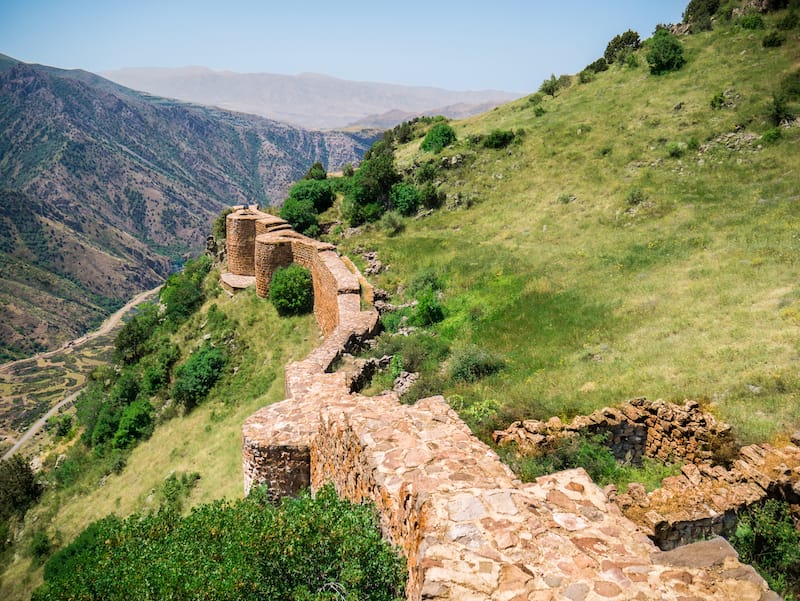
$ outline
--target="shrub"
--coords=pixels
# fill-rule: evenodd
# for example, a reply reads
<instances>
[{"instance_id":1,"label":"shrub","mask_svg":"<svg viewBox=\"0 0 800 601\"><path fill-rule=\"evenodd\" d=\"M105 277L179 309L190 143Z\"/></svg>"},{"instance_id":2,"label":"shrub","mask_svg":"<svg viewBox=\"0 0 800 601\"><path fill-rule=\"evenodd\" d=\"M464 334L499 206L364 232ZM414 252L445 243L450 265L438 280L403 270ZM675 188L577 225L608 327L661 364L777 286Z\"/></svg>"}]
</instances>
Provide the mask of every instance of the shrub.
<instances>
[{"instance_id":1,"label":"shrub","mask_svg":"<svg viewBox=\"0 0 800 601\"><path fill-rule=\"evenodd\" d=\"M794 119L794 113L789 104L788 99L786 94L782 92L778 92L773 95L772 100L768 108L768 114L769 118L774 125L778 126L785 121L790 121Z\"/></svg>"},{"instance_id":2,"label":"shrub","mask_svg":"<svg viewBox=\"0 0 800 601\"><path fill-rule=\"evenodd\" d=\"M608 70L608 61L603 57L601 57L596 60L588 65L583 71L588 71L598 73Z\"/></svg>"},{"instance_id":3,"label":"shrub","mask_svg":"<svg viewBox=\"0 0 800 601\"><path fill-rule=\"evenodd\" d=\"M21 517L30 506L37 501L41 492L41 488L29 463L17 454L7 459L0 461L0 520L4 520L16 514Z\"/></svg>"},{"instance_id":4,"label":"shrub","mask_svg":"<svg viewBox=\"0 0 800 601\"><path fill-rule=\"evenodd\" d=\"M321 162L317 161L309 168L308 172L304 175L303 180L316 180L318 181L327 179L327 173L324 167Z\"/></svg>"},{"instance_id":5,"label":"shrub","mask_svg":"<svg viewBox=\"0 0 800 601\"><path fill-rule=\"evenodd\" d=\"M384 213L378 223L381 229L385 230L390 237L398 234L404 229L404 225L402 217L397 211L391 211Z\"/></svg>"},{"instance_id":6,"label":"shrub","mask_svg":"<svg viewBox=\"0 0 800 601\"><path fill-rule=\"evenodd\" d=\"M373 601L400 601L404 596L406 572L404 559L382 538L375 509L338 499L331 484L320 489L314 499L307 493L283 500L278 508L271 504L264 489L255 488L246 499L201 505L184 518L171 510L132 516L124 520L111 516L89 526L75 541L54 555L45 566L44 584L32 594L35 601L90 598L117 601L128 599L214 599L222 601L257 599L324 601L366 599Z\"/></svg>"},{"instance_id":7,"label":"shrub","mask_svg":"<svg viewBox=\"0 0 800 601\"><path fill-rule=\"evenodd\" d=\"M212 234L217 241L222 241L226 239L226 233L227 215L233 212L233 208L230 207L223 210L214 221L212 227Z\"/></svg>"},{"instance_id":8,"label":"shrub","mask_svg":"<svg viewBox=\"0 0 800 601\"><path fill-rule=\"evenodd\" d=\"M771 144L776 142L782 137L782 133L780 127L773 127L764 132L762 136L762 142L766 144Z\"/></svg>"},{"instance_id":9,"label":"shrub","mask_svg":"<svg viewBox=\"0 0 800 601\"><path fill-rule=\"evenodd\" d=\"M639 189L634 188L629 191L626 196L625 201L627 205L632 207L640 205L647 200L647 195Z\"/></svg>"},{"instance_id":10,"label":"shrub","mask_svg":"<svg viewBox=\"0 0 800 601\"><path fill-rule=\"evenodd\" d=\"M776 23L777 30L786 31L796 28L800 22L800 18L796 12L792 10Z\"/></svg>"},{"instance_id":11,"label":"shrub","mask_svg":"<svg viewBox=\"0 0 800 601\"><path fill-rule=\"evenodd\" d=\"M494 149L499 149L507 147L515 138L513 131L509 130L494 129L489 135L484 138L482 143L484 147Z\"/></svg>"},{"instance_id":12,"label":"shrub","mask_svg":"<svg viewBox=\"0 0 800 601\"><path fill-rule=\"evenodd\" d=\"M407 293L412 296L416 296L426 291L438 291L443 289L444 285L441 279L435 269L431 267L427 267L415 272L408 284L407 289Z\"/></svg>"},{"instance_id":13,"label":"shrub","mask_svg":"<svg viewBox=\"0 0 800 601\"><path fill-rule=\"evenodd\" d=\"M52 543L44 530L35 530L30 541L29 549L33 564L39 566L47 559L50 554L52 547Z\"/></svg>"},{"instance_id":14,"label":"shrub","mask_svg":"<svg viewBox=\"0 0 800 601\"><path fill-rule=\"evenodd\" d=\"M125 365L129 365L138 362L146 353L148 348L147 344L158 322L158 307L152 303L144 303L137 308L138 313L127 322L115 337L114 346L114 360Z\"/></svg>"},{"instance_id":15,"label":"shrub","mask_svg":"<svg viewBox=\"0 0 800 601\"><path fill-rule=\"evenodd\" d=\"M755 506L740 515L736 531L731 541L743 562L753 564L767 581L772 589L784 596L800 594L800 534L796 528L787 503L770 498L762 506Z\"/></svg>"},{"instance_id":16,"label":"shrub","mask_svg":"<svg viewBox=\"0 0 800 601\"><path fill-rule=\"evenodd\" d=\"M632 30L627 31L614 37L608 44L604 53L604 58L607 63L611 64L633 51L639 48L641 44L640 38L638 33Z\"/></svg>"},{"instance_id":17,"label":"shrub","mask_svg":"<svg viewBox=\"0 0 800 601\"><path fill-rule=\"evenodd\" d=\"M437 190L435 186L431 183L427 183L420 189L420 203L427 209L435 209L440 207L444 201L444 193Z\"/></svg>"},{"instance_id":18,"label":"shrub","mask_svg":"<svg viewBox=\"0 0 800 601\"><path fill-rule=\"evenodd\" d=\"M204 278L210 270L211 262L207 256L202 256L197 259L186 263L182 272L170 276L165 283L160 292L160 300L165 306L165 316L175 325L180 323L190 316L194 311L204 300L202 284Z\"/></svg>"},{"instance_id":19,"label":"shrub","mask_svg":"<svg viewBox=\"0 0 800 601\"><path fill-rule=\"evenodd\" d=\"M456 141L456 134L452 127L446 123L438 123L431 128L421 143L422 150L434 153L439 153L442 149Z\"/></svg>"},{"instance_id":20,"label":"shrub","mask_svg":"<svg viewBox=\"0 0 800 601\"><path fill-rule=\"evenodd\" d=\"M126 407L122 412L117 430L114 435L112 441L112 446L116 448L126 448L130 446L135 442L150 435L152 431L152 405L145 399L141 399Z\"/></svg>"},{"instance_id":21,"label":"shrub","mask_svg":"<svg viewBox=\"0 0 800 601\"><path fill-rule=\"evenodd\" d=\"M559 80L552 73L550 79L545 79L540 86L539 92L554 97L559 87Z\"/></svg>"},{"instance_id":22,"label":"shrub","mask_svg":"<svg viewBox=\"0 0 800 601\"><path fill-rule=\"evenodd\" d=\"M764 22L762 16L756 12L749 12L738 19L738 23L743 29L750 30L764 29Z\"/></svg>"},{"instance_id":23,"label":"shrub","mask_svg":"<svg viewBox=\"0 0 800 601\"><path fill-rule=\"evenodd\" d=\"M417 188L411 184L401 182L392 186L390 194L391 205L402 215L407 216L416 213L420 203L420 197Z\"/></svg>"},{"instance_id":24,"label":"shrub","mask_svg":"<svg viewBox=\"0 0 800 601\"><path fill-rule=\"evenodd\" d=\"M718 110L724 107L726 103L725 97L723 92L719 92L711 98L710 105L713 110Z\"/></svg>"},{"instance_id":25,"label":"shrub","mask_svg":"<svg viewBox=\"0 0 800 601\"><path fill-rule=\"evenodd\" d=\"M589 83L594 80L595 72L587 69L583 69L579 74L579 83L584 84Z\"/></svg>"},{"instance_id":26,"label":"shrub","mask_svg":"<svg viewBox=\"0 0 800 601\"><path fill-rule=\"evenodd\" d=\"M311 203L317 213L321 213L328 209L333 205L335 198L335 194L332 189L330 182L323 178L319 179L301 179L292 186L289 191L288 198L298 201L306 201Z\"/></svg>"},{"instance_id":27,"label":"shrub","mask_svg":"<svg viewBox=\"0 0 800 601\"><path fill-rule=\"evenodd\" d=\"M304 234L314 227L318 227L318 214L311 199L300 199L288 197L281 207L280 216L292 225L295 230Z\"/></svg>"},{"instance_id":28,"label":"shrub","mask_svg":"<svg viewBox=\"0 0 800 601\"><path fill-rule=\"evenodd\" d=\"M546 110L541 106L536 106L534 109L534 113L535 117L539 117L543 116L546 112Z\"/></svg>"},{"instance_id":29,"label":"shrub","mask_svg":"<svg viewBox=\"0 0 800 601\"><path fill-rule=\"evenodd\" d=\"M772 48L781 46L785 42L786 38L784 34L783 34L778 31L771 31L763 38L762 43L763 48Z\"/></svg>"},{"instance_id":30,"label":"shrub","mask_svg":"<svg viewBox=\"0 0 800 601\"><path fill-rule=\"evenodd\" d=\"M222 350L213 347L206 343L176 369L176 378L172 388L172 395L175 401L188 409L192 408L202 400L221 375L226 361L226 357Z\"/></svg>"},{"instance_id":31,"label":"shrub","mask_svg":"<svg viewBox=\"0 0 800 601\"><path fill-rule=\"evenodd\" d=\"M435 178L438 172L438 167L434 161L430 161L419 165L414 174L414 179L417 184L422 184L428 182L432 182Z\"/></svg>"},{"instance_id":32,"label":"shrub","mask_svg":"<svg viewBox=\"0 0 800 601\"><path fill-rule=\"evenodd\" d=\"M686 149L686 145L682 143L678 142L670 142L667 146L667 153L669 157L674 158L678 158L682 157Z\"/></svg>"},{"instance_id":33,"label":"shrub","mask_svg":"<svg viewBox=\"0 0 800 601\"><path fill-rule=\"evenodd\" d=\"M448 372L451 379L456 382L474 382L484 377L492 374L503 368L505 363L502 358L489 352L482 348L475 345L468 345L454 351L449 361Z\"/></svg>"},{"instance_id":34,"label":"shrub","mask_svg":"<svg viewBox=\"0 0 800 601\"><path fill-rule=\"evenodd\" d=\"M650 43L650 47L647 53L646 58L652 74L661 74L680 69L686 63L683 54L683 47L679 40L665 29L659 29L655 33Z\"/></svg>"},{"instance_id":35,"label":"shrub","mask_svg":"<svg viewBox=\"0 0 800 601\"><path fill-rule=\"evenodd\" d=\"M270 299L280 316L297 315L310 312L313 308L313 284L311 274L309 270L297 264L293 264L286 268L278 268L272 278L269 291Z\"/></svg>"},{"instance_id":36,"label":"shrub","mask_svg":"<svg viewBox=\"0 0 800 601\"><path fill-rule=\"evenodd\" d=\"M412 325L423 326L429 326L444 320L444 312L441 304L436 294L433 290L427 290L420 295L418 299L418 303L414 309L409 321Z\"/></svg>"}]
</instances>

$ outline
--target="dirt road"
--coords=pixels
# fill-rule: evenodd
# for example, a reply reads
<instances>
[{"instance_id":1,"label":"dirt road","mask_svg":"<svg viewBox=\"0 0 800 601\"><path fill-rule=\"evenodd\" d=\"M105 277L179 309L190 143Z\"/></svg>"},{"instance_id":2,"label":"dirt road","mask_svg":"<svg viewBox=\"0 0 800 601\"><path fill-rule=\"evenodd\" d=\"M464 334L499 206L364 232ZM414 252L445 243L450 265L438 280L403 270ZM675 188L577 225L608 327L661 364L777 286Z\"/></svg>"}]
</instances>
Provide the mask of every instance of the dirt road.
<instances>
[{"instance_id":1,"label":"dirt road","mask_svg":"<svg viewBox=\"0 0 800 601\"><path fill-rule=\"evenodd\" d=\"M36 361L41 358L47 358L78 347L93 339L111 332L120 322L124 315L132 309L157 293L161 286L151 290L140 293L107 319L98 329L73 340L65 344L60 348L28 358L0 365L0 371L9 369L15 365L28 361ZM57 413L60 409L73 403L81 390L82 386L60 401L50 409L29 428L1 458L6 459L10 457L33 437L46 423L48 419Z\"/></svg>"}]
</instances>

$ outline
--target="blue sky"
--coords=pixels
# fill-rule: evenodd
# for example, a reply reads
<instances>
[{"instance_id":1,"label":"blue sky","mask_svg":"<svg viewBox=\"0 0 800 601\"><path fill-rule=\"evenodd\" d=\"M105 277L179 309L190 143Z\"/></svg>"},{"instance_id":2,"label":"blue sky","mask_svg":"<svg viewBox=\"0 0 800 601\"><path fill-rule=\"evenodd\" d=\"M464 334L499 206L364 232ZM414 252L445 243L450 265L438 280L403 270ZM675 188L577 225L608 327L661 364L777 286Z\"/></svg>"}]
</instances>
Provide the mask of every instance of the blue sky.
<instances>
[{"instance_id":1,"label":"blue sky","mask_svg":"<svg viewBox=\"0 0 800 601\"><path fill-rule=\"evenodd\" d=\"M96 72L127 67L174 67L196 65L230 71L284 73L316 72L353 80L433 86L461 90L490 88L522 92L533 90L550 74L575 73L603 53L609 38L631 27L644 38L651 36L656 24L678 22L688 0L549 0L505 0L483 1L419 0L322 2L315 0L254 1L160 0L4 0L0 5L0 52L25 61Z\"/></svg>"}]
</instances>

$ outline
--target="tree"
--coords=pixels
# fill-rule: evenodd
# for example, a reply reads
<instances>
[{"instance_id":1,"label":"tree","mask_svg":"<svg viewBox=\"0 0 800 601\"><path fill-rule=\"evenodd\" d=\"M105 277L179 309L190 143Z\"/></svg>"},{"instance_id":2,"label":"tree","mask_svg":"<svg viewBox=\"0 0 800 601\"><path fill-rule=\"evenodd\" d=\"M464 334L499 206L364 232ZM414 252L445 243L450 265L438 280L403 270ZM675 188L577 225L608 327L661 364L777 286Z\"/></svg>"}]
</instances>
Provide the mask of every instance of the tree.
<instances>
[{"instance_id":1,"label":"tree","mask_svg":"<svg viewBox=\"0 0 800 601\"><path fill-rule=\"evenodd\" d=\"M0 461L0 520L6 520L14 514L22 516L29 507L38 500L41 490L34 473L28 462L18 455L14 455L10 458Z\"/></svg>"},{"instance_id":2,"label":"tree","mask_svg":"<svg viewBox=\"0 0 800 601\"><path fill-rule=\"evenodd\" d=\"M401 182L394 185L391 190L390 196L393 207L403 215L408 216L416 213L420 203L420 196L416 187L411 184Z\"/></svg>"},{"instance_id":3,"label":"tree","mask_svg":"<svg viewBox=\"0 0 800 601\"><path fill-rule=\"evenodd\" d=\"M683 14L683 21L691 25L693 32L711 30L711 19L716 13L719 8L720 0L690 0Z\"/></svg>"},{"instance_id":4,"label":"tree","mask_svg":"<svg viewBox=\"0 0 800 601\"><path fill-rule=\"evenodd\" d=\"M309 170L304 176L303 180L325 180L327 177L327 173L324 167L321 162L317 161L311 166Z\"/></svg>"},{"instance_id":5,"label":"tree","mask_svg":"<svg viewBox=\"0 0 800 601\"><path fill-rule=\"evenodd\" d=\"M608 44L604 53L605 61L610 64L620 60L621 58L637 49L641 46L640 38L638 33L632 30L628 30L623 33L615 36Z\"/></svg>"},{"instance_id":6,"label":"tree","mask_svg":"<svg viewBox=\"0 0 800 601\"><path fill-rule=\"evenodd\" d=\"M318 228L318 215L311 200L307 199L300 200L295 198L289 197L281 207L280 216L292 225L295 230L304 234L314 227Z\"/></svg>"},{"instance_id":7,"label":"tree","mask_svg":"<svg viewBox=\"0 0 800 601\"><path fill-rule=\"evenodd\" d=\"M456 141L457 137L455 132L451 126L446 123L438 123L432 127L426 135L421 144L421 149L429 152L436 153L441 152L442 149Z\"/></svg>"},{"instance_id":8,"label":"tree","mask_svg":"<svg viewBox=\"0 0 800 601\"><path fill-rule=\"evenodd\" d=\"M172 395L176 402L183 404L189 410L206 396L208 392L221 375L226 361L226 357L222 350L205 343L202 347L190 356L176 371L175 383L172 388Z\"/></svg>"},{"instance_id":9,"label":"tree","mask_svg":"<svg viewBox=\"0 0 800 601\"><path fill-rule=\"evenodd\" d=\"M683 47L679 40L666 29L658 29L651 40L649 49L646 56L652 74L661 74L680 69L686 63L683 54Z\"/></svg>"},{"instance_id":10,"label":"tree","mask_svg":"<svg viewBox=\"0 0 800 601\"><path fill-rule=\"evenodd\" d=\"M555 75L551 73L551 77L549 79L545 79L540 86L539 91L544 94L554 97L559 87L559 82Z\"/></svg>"},{"instance_id":11,"label":"tree","mask_svg":"<svg viewBox=\"0 0 800 601\"><path fill-rule=\"evenodd\" d=\"M290 188L288 197L297 201L310 201L317 213L322 213L333 205L335 198L335 194L331 188L330 182L324 179L302 179L297 182Z\"/></svg>"}]
</instances>

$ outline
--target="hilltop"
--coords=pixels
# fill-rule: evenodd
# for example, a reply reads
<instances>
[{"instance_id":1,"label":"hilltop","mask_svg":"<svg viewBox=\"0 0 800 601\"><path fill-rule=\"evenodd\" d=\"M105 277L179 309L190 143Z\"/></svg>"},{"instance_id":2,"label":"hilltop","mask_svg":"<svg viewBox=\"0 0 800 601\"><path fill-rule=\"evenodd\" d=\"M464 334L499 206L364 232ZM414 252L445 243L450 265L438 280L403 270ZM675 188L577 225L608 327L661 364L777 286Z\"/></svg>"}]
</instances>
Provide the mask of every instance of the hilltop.
<instances>
[{"instance_id":1,"label":"hilltop","mask_svg":"<svg viewBox=\"0 0 800 601\"><path fill-rule=\"evenodd\" d=\"M679 36L686 62L679 70L655 76L645 62L650 42L604 71L561 77L553 95L539 92L473 118L450 122L457 140L437 153L419 147L435 123L413 122L409 142L393 145L397 170L420 190L433 186L439 199L426 192L429 206L444 205L405 219L394 213L356 236L336 241L353 253L373 250L387 268L374 282L392 293L394 304L435 297L444 319L407 337L385 338L378 351L400 353L400 369L423 374L407 399L443 392L485 433L516 419L569 417L638 396L670 400L697 399L735 427L742 441L761 441L783 436L800 426L800 381L797 376L800 294L798 280L800 159L797 121L784 118L779 128L772 118L781 89L795 88L787 113L798 115L798 28L778 33L786 41L776 48L762 43L787 12L759 15L760 27L743 26L743 17L717 18L713 30ZM464 374L457 371L462 361L503 368ZM407 308L390 321L394 329L405 312L408 326L421 317ZM399 127L394 136L410 136Z\"/></svg>"},{"instance_id":2,"label":"hilltop","mask_svg":"<svg viewBox=\"0 0 800 601\"><path fill-rule=\"evenodd\" d=\"M372 132L312 132L254 116L239 114L143 95L83 71L66 71L0 57L0 281L0 360L20 357L53 347L85 332L136 292L151 288L165 277L186 253L201 250L212 219L225 206L245 202L280 202L289 183L300 177L312 162L319 160L332 169L358 160L371 140Z\"/></svg>"}]
</instances>

